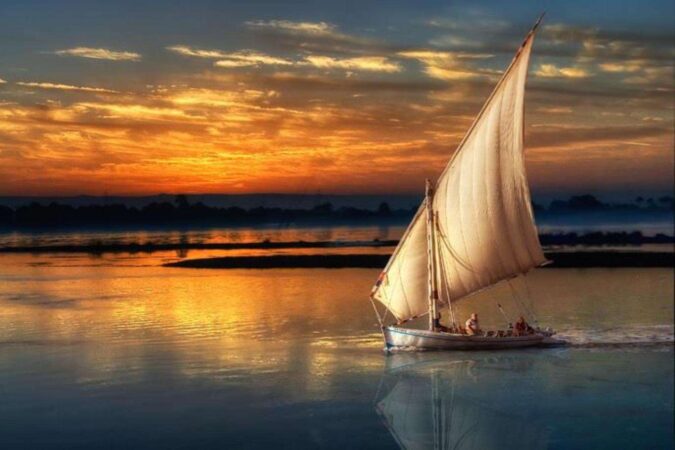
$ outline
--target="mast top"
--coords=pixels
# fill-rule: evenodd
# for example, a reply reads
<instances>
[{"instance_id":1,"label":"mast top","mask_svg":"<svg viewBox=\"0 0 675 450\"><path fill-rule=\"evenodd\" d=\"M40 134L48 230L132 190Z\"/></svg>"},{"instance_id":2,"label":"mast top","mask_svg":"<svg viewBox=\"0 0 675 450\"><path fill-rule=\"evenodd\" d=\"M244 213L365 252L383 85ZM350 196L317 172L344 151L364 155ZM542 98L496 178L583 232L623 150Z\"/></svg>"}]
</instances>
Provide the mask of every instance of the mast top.
<instances>
[{"instance_id":1,"label":"mast top","mask_svg":"<svg viewBox=\"0 0 675 450\"><path fill-rule=\"evenodd\" d=\"M536 31L536 30L540 24L546 14L546 11L543 11L540 15L533 27L532 30L532 32Z\"/></svg>"},{"instance_id":2,"label":"mast top","mask_svg":"<svg viewBox=\"0 0 675 450\"><path fill-rule=\"evenodd\" d=\"M426 197L430 197L433 196L434 186L434 184L432 180L428 178L425 181L425 193Z\"/></svg>"}]
</instances>

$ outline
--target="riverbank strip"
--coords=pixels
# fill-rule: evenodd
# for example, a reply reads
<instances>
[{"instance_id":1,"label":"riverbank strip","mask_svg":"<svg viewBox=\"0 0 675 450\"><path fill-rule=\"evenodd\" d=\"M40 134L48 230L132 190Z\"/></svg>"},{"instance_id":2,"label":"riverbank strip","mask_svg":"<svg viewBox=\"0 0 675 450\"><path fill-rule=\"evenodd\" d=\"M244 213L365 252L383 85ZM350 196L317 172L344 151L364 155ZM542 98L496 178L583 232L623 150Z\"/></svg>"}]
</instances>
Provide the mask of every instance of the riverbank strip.
<instances>
[{"instance_id":1,"label":"riverbank strip","mask_svg":"<svg viewBox=\"0 0 675 450\"><path fill-rule=\"evenodd\" d=\"M389 259L389 255L374 254L325 254L323 255L279 255L257 256L241 256L189 259L163 264L168 267L196 268L205 269L238 269L307 268L383 268ZM607 268L630 267L674 267L674 253L665 252L581 251L573 252L550 252L545 255L553 263L543 267L550 268L580 268L603 267Z\"/></svg>"}]
</instances>

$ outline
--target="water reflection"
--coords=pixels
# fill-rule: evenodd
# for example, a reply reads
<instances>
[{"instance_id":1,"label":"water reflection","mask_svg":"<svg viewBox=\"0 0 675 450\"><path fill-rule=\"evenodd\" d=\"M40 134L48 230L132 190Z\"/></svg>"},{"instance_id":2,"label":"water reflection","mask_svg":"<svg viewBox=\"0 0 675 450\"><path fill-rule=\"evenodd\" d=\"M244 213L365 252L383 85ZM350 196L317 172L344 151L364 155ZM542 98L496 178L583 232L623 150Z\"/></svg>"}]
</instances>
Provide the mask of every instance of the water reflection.
<instances>
[{"instance_id":1,"label":"water reflection","mask_svg":"<svg viewBox=\"0 0 675 450\"><path fill-rule=\"evenodd\" d=\"M395 354L388 358L376 408L393 437L402 449L446 449L481 450L497 448L547 449L548 433L546 427L535 418L529 396L509 396L505 399L503 393L497 398L491 398L490 394L495 388L495 374L517 373L524 384L528 381L527 372L531 370L533 363L532 359L501 356L474 358L466 355L457 359L452 356L433 354ZM519 386L510 386L516 393Z\"/></svg>"},{"instance_id":2,"label":"water reflection","mask_svg":"<svg viewBox=\"0 0 675 450\"><path fill-rule=\"evenodd\" d=\"M615 448L669 448L662 443L672 441L672 346L656 351L573 348L557 352L410 354L385 357L373 310L365 297L378 269L187 270L157 266L168 254L149 255L104 255L96 261L85 255L5 255L0 257L0 392L0 448L45 448L43 437L54 438L64 448L106 446L112 448L394 448L397 439L408 448L509 448L520 433L520 448L607 448L610 439ZM562 331L577 325L579 336L624 339L630 323L672 337L673 273L671 269L549 270L535 272L531 288L540 316ZM466 307L493 311L494 301L475 297ZM386 367L376 403L389 427L384 428L372 402Z\"/></svg>"},{"instance_id":3,"label":"water reflection","mask_svg":"<svg viewBox=\"0 0 675 450\"><path fill-rule=\"evenodd\" d=\"M271 226L230 228L192 228L179 230L169 229L141 230L112 229L108 230L68 230L53 232L24 231L18 232L0 232L0 247L10 246L75 245L90 245L98 243L116 244L153 243L178 243L187 238L190 242L209 243L230 243L261 242L267 240L274 242L317 241L395 240L400 238L405 228L405 224L399 225L327 226L295 226L285 227Z\"/></svg>"},{"instance_id":4,"label":"water reflection","mask_svg":"<svg viewBox=\"0 0 675 450\"><path fill-rule=\"evenodd\" d=\"M188 247L186 246L190 244L190 236L187 232L181 231L179 237L179 243L183 246ZM188 249L186 248L179 248L176 252L176 256L181 259L187 257L188 255Z\"/></svg>"}]
</instances>

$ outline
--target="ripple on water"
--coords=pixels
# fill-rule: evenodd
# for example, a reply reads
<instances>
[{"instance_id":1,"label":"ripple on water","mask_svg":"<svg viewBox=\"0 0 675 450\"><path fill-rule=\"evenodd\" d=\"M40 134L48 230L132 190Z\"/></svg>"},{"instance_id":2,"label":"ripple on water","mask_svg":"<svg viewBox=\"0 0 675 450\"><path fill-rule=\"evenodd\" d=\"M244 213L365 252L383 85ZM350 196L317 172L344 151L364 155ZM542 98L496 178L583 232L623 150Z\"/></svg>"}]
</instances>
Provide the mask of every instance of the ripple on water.
<instances>
[{"instance_id":1,"label":"ripple on water","mask_svg":"<svg viewBox=\"0 0 675 450\"><path fill-rule=\"evenodd\" d=\"M674 332L675 327L671 325L634 325L633 324L618 327L592 328L567 328L559 332L556 336L569 342L571 346L582 347L613 347L648 346L671 345L675 343Z\"/></svg>"}]
</instances>

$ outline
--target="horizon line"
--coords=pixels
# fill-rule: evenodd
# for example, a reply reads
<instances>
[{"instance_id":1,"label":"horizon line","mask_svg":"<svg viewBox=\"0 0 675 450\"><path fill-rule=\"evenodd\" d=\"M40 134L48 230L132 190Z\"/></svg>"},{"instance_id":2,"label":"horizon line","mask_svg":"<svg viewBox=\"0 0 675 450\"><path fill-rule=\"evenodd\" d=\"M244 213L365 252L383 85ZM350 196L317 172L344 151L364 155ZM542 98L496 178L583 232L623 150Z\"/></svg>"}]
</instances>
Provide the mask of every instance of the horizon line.
<instances>
[{"instance_id":1,"label":"horizon line","mask_svg":"<svg viewBox=\"0 0 675 450\"><path fill-rule=\"evenodd\" d=\"M146 194L46 194L25 195L5 194L0 193L0 198L61 198L65 199L82 197L105 198L109 197L136 198L167 196L236 196L240 197L247 196L312 196L319 197L323 196L342 197L377 197L394 196L398 197L405 196L416 196L423 197L424 192L414 193L399 192L385 193L332 193L326 192L308 193L286 192L262 192L240 193L190 193L180 192L176 193L166 192ZM590 189L565 192L561 191L556 191L544 192L537 194L533 192L533 197L542 196L552 196L557 195L578 196L584 195L601 196L609 194L640 197L649 193L661 195L671 195L672 191L659 189L629 192L621 191L601 191Z\"/></svg>"}]
</instances>

